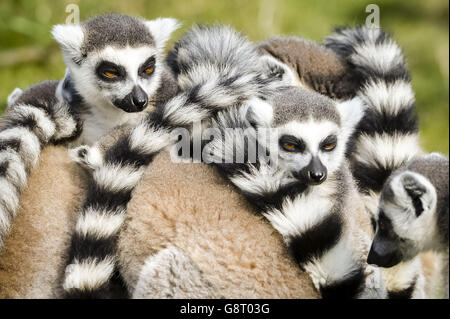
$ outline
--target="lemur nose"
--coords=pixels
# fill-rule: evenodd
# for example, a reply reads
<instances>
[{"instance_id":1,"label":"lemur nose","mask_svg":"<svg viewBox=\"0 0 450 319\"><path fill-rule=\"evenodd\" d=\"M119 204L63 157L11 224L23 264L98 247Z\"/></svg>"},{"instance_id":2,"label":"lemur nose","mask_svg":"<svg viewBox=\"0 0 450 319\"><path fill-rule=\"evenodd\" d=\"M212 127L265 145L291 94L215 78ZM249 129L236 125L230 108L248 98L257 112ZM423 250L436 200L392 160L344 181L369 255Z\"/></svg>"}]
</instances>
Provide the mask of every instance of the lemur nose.
<instances>
[{"instance_id":1,"label":"lemur nose","mask_svg":"<svg viewBox=\"0 0 450 319\"><path fill-rule=\"evenodd\" d=\"M148 100L147 94L145 92L140 86L135 86L132 91L132 101L135 106L142 109L147 106Z\"/></svg>"},{"instance_id":2,"label":"lemur nose","mask_svg":"<svg viewBox=\"0 0 450 319\"><path fill-rule=\"evenodd\" d=\"M323 182L326 176L326 174L324 172L320 171L309 171L308 174L311 181L318 184L319 183Z\"/></svg>"}]
</instances>

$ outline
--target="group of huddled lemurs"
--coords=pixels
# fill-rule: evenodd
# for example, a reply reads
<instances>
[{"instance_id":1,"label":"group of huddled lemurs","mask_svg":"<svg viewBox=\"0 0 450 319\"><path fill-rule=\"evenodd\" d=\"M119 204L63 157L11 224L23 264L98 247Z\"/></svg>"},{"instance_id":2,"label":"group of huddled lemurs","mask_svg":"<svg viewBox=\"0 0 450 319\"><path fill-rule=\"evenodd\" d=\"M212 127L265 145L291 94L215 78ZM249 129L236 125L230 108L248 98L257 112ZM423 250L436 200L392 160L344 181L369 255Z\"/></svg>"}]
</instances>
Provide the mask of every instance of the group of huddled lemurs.
<instances>
[{"instance_id":1,"label":"group of huddled lemurs","mask_svg":"<svg viewBox=\"0 0 450 319\"><path fill-rule=\"evenodd\" d=\"M17 89L8 98L8 109L0 119L0 297L5 298L343 298L419 298L448 297L448 158L436 153L426 154L420 149L414 96L404 56L398 46L383 30L364 27L338 29L321 44L295 37L276 37L255 45L230 27L218 25L192 27L164 57L164 46L179 23L166 17L150 21L112 14L95 17L79 25L56 25L51 34L61 46L67 70L63 80L41 82L24 91ZM176 152L180 127L190 134L189 151L202 150L200 160ZM207 132L214 132L198 146L195 138ZM250 143L259 149L254 158L249 150ZM200 122L200 132L193 129Z\"/></svg>"}]
</instances>

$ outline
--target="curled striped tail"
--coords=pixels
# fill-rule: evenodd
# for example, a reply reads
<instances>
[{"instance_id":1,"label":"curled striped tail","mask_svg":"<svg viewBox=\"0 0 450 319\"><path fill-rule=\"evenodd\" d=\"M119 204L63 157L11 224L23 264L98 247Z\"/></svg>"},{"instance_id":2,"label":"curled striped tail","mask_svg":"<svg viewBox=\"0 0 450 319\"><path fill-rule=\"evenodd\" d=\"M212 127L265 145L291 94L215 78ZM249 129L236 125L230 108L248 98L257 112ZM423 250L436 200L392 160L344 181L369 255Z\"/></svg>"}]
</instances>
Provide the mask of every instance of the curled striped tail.
<instances>
[{"instance_id":1,"label":"curled striped tail","mask_svg":"<svg viewBox=\"0 0 450 319\"><path fill-rule=\"evenodd\" d=\"M27 183L28 175L32 167L36 165L40 154L43 147L50 143L56 144L65 142L73 139L81 133L81 124L77 115L57 92L58 81L45 81L31 87L15 97L5 113L0 119L0 249L5 237L8 233L20 202L20 196Z\"/></svg>"},{"instance_id":2,"label":"curled striped tail","mask_svg":"<svg viewBox=\"0 0 450 319\"><path fill-rule=\"evenodd\" d=\"M360 124L354 137L353 144L348 153L353 174L364 197L366 207L372 215L372 225L376 224L379 196L384 184L393 171L403 166L422 152L419 144L418 133L418 121L415 109L415 99L405 59L399 46L381 29L359 27L354 29L346 28L337 30L335 34L325 40L325 44L345 59L356 75L360 80L361 86L356 93L368 106L364 117ZM413 295L413 291L421 291L422 268L416 266L417 262L402 264L395 269L383 269L384 278L395 278L385 282L390 295L397 294L408 296Z\"/></svg>"},{"instance_id":3,"label":"curled striped tail","mask_svg":"<svg viewBox=\"0 0 450 319\"><path fill-rule=\"evenodd\" d=\"M352 171L361 191L367 193L374 192L378 194L387 178L393 171L421 152L418 137L418 121L415 109L415 99L407 66L401 49L395 41L381 29L360 26L356 28L345 28L339 29L332 35L325 39L325 45L333 50L345 60L360 80L361 85L358 89L357 94L368 106L364 117L357 128L353 143L348 152L351 160Z\"/></svg>"},{"instance_id":4,"label":"curled striped tail","mask_svg":"<svg viewBox=\"0 0 450 319\"><path fill-rule=\"evenodd\" d=\"M263 78L258 71L258 56L254 47L241 35L229 27L214 26L210 27L196 27L189 31L175 46L174 50L169 54L168 63L176 74L181 91L164 105L158 107L142 122L119 138L115 143L104 152L100 146L86 147L79 151L80 162L94 169L87 196L77 223L71 246L69 266L67 267L63 285L67 297L111 297L111 280L117 272L116 265L116 245L118 233L126 215L126 205L130 200L134 189L144 172L145 168L159 151L175 142L177 136L171 133L178 127L190 127L193 122L209 119L219 111L233 106L254 96L262 97L275 93L281 85L273 80Z\"/></svg>"}]
</instances>

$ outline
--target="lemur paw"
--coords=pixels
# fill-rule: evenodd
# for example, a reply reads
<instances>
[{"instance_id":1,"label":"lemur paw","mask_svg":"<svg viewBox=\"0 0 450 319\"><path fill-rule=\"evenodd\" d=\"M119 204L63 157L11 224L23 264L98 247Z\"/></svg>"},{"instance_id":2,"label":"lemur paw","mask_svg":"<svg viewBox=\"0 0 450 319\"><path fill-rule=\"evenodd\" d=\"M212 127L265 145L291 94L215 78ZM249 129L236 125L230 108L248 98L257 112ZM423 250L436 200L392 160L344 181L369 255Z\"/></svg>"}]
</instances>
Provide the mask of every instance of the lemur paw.
<instances>
[{"instance_id":1,"label":"lemur paw","mask_svg":"<svg viewBox=\"0 0 450 319\"><path fill-rule=\"evenodd\" d=\"M83 145L69 150L69 154L70 158L81 166L87 169L94 170L103 164L103 158L98 148L94 146L92 147L85 145Z\"/></svg>"}]
</instances>

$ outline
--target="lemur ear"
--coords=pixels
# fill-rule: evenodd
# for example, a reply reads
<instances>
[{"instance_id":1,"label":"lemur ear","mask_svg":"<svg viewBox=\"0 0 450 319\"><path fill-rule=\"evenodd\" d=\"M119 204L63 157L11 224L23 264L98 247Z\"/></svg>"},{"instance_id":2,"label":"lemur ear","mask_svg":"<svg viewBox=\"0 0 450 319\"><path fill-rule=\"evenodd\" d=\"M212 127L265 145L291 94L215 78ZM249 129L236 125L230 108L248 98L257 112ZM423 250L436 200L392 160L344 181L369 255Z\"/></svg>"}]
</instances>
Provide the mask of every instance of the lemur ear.
<instances>
[{"instance_id":1,"label":"lemur ear","mask_svg":"<svg viewBox=\"0 0 450 319\"><path fill-rule=\"evenodd\" d=\"M51 33L54 38L60 45L63 51L63 55L67 60L72 61L78 64L82 58L82 54L81 49L84 39L84 33L81 25L77 24L71 24L61 25L62 24L53 26Z\"/></svg>"},{"instance_id":2,"label":"lemur ear","mask_svg":"<svg viewBox=\"0 0 450 319\"><path fill-rule=\"evenodd\" d=\"M23 92L24 91L19 88L15 88L10 94L7 98L7 106L9 107L13 105L19 98L22 94Z\"/></svg>"},{"instance_id":3,"label":"lemur ear","mask_svg":"<svg viewBox=\"0 0 450 319\"><path fill-rule=\"evenodd\" d=\"M172 33L181 26L177 19L173 18L157 18L157 19L145 21L147 27L155 39L157 47L160 49L163 49L167 41L169 40Z\"/></svg>"},{"instance_id":4,"label":"lemur ear","mask_svg":"<svg viewBox=\"0 0 450 319\"><path fill-rule=\"evenodd\" d=\"M284 63L283 63L272 56L268 55L263 55L265 56L261 56L259 61L262 69L263 74L266 78L277 79L284 83L288 86L293 86L298 85L298 81L292 70Z\"/></svg>"},{"instance_id":5,"label":"lemur ear","mask_svg":"<svg viewBox=\"0 0 450 319\"><path fill-rule=\"evenodd\" d=\"M354 98L337 104L337 109L340 115L342 131L345 136L348 137L352 134L363 117L366 106L360 98L356 97Z\"/></svg>"},{"instance_id":6,"label":"lemur ear","mask_svg":"<svg viewBox=\"0 0 450 319\"><path fill-rule=\"evenodd\" d=\"M268 103L258 98L252 98L246 102L245 106L242 108L243 116L248 123L252 126L257 127L268 127L272 124L273 116L273 107Z\"/></svg>"},{"instance_id":7,"label":"lemur ear","mask_svg":"<svg viewBox=\"0 0 450 319\"><path fill-rule=\"evenodd\" d=\"M416 217L418 217L425 211L431 210L435 207L437 198L435 187L431 183L425 176L411 171L406 171L393 179L391 187L396 197L396 201L399 203L406 203L415 213Z\"/></svg>"}]
</instances>

